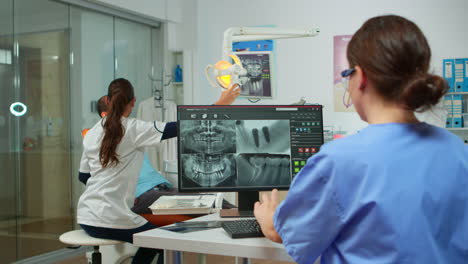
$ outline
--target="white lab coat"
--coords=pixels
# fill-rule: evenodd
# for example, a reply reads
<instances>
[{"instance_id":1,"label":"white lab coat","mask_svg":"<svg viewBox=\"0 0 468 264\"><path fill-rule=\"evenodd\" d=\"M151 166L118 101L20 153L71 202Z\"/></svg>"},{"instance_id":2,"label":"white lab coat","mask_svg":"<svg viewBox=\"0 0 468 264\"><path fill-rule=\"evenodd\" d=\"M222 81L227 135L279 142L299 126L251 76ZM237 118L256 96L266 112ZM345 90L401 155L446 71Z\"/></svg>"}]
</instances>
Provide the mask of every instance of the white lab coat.
<instances>
[{"instance_id":1,"label":"white lab coat","mask_svg":"<svg viewBox=\"0 0 468 264\"><path fill-rule=\"evenodd\" d=\"M173 101L167 100L164 103L164 113L162 108L155 108L155 101L153 97L149 97L151 98L146 99L139 104L137 114L137 118L141 120L148 121L152 121L156 120L166 122L172 122L176 121L177 117L177 109L176 105ZM146 148L146 152L150 160L153 167L164 174L164 161L166 160L173 161L177 160L177 141L176 137L171 139L165 140L159 144L155 146L151 146Z\"/></svg>"},{"instance_id":2,"label":"white lab coat","mask_svg":"<svg viewBox=\"0 0 468 264\"><path fill-rule=\"evenodd\" d=\"M144 218L132 212L131 207L133 206L137 181L142 164L144 155L144 148L158 144L160 141L165 127L165 123L159 122L147 122L131 118L122 118L122 124L125 130L124 136L117 147L116 151L120 162L116 165L110 165L106 168L103 168L99 159L99 152L104 132L100 121L93 126L89 131L83 141L83 152L80 165L80 173L90 173L91 176L87 182L85 192L79 197L77 212L77 223L92 226L99 227L123 229L130 229L139 227L143 225L147 222Z\"/></svg>"}]
</instances>

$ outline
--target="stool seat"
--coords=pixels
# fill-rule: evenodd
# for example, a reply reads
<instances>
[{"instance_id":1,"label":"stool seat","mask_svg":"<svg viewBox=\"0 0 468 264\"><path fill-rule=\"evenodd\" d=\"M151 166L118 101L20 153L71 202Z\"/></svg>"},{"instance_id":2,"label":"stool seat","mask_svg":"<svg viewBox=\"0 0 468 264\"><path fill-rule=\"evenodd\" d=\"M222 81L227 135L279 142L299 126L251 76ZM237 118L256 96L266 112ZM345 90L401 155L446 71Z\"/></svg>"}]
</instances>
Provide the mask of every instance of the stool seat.
<instances>
[{"instance_id":1,"label":"stool seat","mask_svg":"<svg viewBox=\"0 0 468 264\"><path fill-rule=\"evenodd\" d=\"M72 245L95 246L109 245L113 245L123 243L125 243L122 241L106 239L96 238L90 236L83 230L74 230L62 234L59 238L59 240L63 243Z\"/></svg>"}]
</instances>

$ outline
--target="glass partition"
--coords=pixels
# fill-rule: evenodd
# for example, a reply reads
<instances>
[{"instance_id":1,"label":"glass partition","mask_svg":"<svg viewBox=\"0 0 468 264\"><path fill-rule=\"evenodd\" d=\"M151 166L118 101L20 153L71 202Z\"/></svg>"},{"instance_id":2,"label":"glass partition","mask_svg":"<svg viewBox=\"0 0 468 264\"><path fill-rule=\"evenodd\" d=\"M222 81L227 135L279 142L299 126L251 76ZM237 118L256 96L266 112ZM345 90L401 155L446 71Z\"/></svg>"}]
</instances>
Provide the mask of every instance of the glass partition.
<instances>
[{"instance_id":1,"label":"glass partition","mask_svg":"<svg viewBox=\"0 0 468 264\"><path fill-rule=\"evenodd\" d=\"M122 77L127 79L133 84L135 91L135 96L137 100L136 106L144 100L152 96L152 86L150 76L152 73L151 29L150 27L126 20L117 18L115 20L115 77L118 78ZM132 117L136 117L137 106L132 113Z\"/></svg>"},{"instance_id":2,"label":"glass partition","mask_svg":"<svg viewBox=\"0 0 468 264\"><path fill-rule=\"evenodd\" d=\"M71 94L73 99L70 104L71 110L71 132L72 164L71 177L73 194L72 203L73 213L76 213L76 207L79 197L84 189L84 185L79 181L77 176L82 148L82 140L81 131L86 128L90 128L101 119L95 109L96 102L99 98L107 93L107 86L114 78L114 32L113 17L96 12L75 7L70 7L70 21L71 33L70 37L72 62L71 69Z\"/></svg>"},{"instance_id":3,"label":"glass partition","mask_svg":"<svg viewBox=\"0 0 468 264\"><path fill-rule=\"evenodd\" d=\"M109 82L117 77L128 78L134 85L138 102L152 95L152 83L149 77L154 67L162 70L162 38L160 29L122 19L109 15L51 0L0 0L0 222L0 262L8 263L65 248L58 238L62 233L76 228L76 204L84 188L77 175L82 148L81 130L92 127L100 119L95 109L95 102L106 93Z\"/></svg>"},{"instance_id":4,"label":"glass partition","mask_svg":"<svg viewBox=\"0 0 468 264\"><path fill-rule=\"evenodd\" d=\"M14 133L15 123L16 117L11 115L9 108L15 102L14 75L13 54L14 50L13 35L13 1L0 1L0 84L2 96L0 96L0 176L0 246L2 249L0 252L0 259L8 263L13 262L16 258L16 236L17 232L16 227L15 185L16 187L15 166L18 162L18 151L15 151L15 145L18 145L18 139Z\"/></svg>"},{"instance_id":5,"label":"glass partition","mask_svg":"<svg viewBox=\"0 0 468 264\"><path fill-rule=\"evenodd\" d=\"M70 208L71 191L70 186L70 153L69 62L69 41L68 6L56 2L43 0L14 0L15 83L13 87L16 99L26 105L28 110L23 116L16 118L14 132L17 139L14 151L19 156L15 165L16 192L17 258L22 259L58 249L63 248L63 244L57 240L57 235L71 229L73 224Z\"/></svg>"}]
</instances>

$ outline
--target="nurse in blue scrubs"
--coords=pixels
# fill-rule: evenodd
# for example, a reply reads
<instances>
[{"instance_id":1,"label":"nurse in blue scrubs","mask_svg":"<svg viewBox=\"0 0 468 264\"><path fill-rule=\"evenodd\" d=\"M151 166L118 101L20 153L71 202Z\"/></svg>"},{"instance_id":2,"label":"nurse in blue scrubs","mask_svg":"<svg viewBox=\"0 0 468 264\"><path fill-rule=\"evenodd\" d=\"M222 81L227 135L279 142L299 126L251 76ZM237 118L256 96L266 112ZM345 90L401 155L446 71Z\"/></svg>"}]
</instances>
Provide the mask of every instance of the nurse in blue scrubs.
<instances>
[{"instance_id":1,"label":"nurse in blue scrubs","mask_svg":"<svg viewBox=\"0 0 468 264\"><path fill-rule=\"evenodd\" d=\"M308 160L307 165L295 177L285 200L279 204L277 190L263 197L255 206L255 215L266 237L278 243L283 243L287 251L298 264L311 264L321 255L321 263L468 263L468 148L459 138L448 131L420 121L416 118L414 112L428 109L437 104L449 88L445 80L429 71L431 51L425 36L416 24L400 16L389 15L371 18L354 34L348 46L347 55L350 68L342 73L343 78L349 78L348 92L358 114L369 125L358 133L329 143L323 146L319 152Z\"/></svg>"}]
</instances>

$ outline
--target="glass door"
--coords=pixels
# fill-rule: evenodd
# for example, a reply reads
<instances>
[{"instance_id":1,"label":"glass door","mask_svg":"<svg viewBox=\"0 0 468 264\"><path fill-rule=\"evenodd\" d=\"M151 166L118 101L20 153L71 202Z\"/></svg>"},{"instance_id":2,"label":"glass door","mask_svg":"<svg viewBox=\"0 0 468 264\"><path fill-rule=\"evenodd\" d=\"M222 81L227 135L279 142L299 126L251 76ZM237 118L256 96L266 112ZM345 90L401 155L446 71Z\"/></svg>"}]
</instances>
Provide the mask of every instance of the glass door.
<instances>
[{"instance_id":1,"label":"glass door","mask_svg":"<svg viewBox=\"0 0 468 264\"><path fill-rule=\"evenodd\" d=\"M160 28L155 28L112 16L50 0L5 0L0 3L0 263L9 263L64 248L58 238L62 233L77 228L75 216L77 200L85 186L77 181L78 164L81 154L81 129L92 127L99 119L95 107L96 100L107 92L107 84L116 77L128 78L135 86L137 99L141 101L152 96L151 74L157 75L162 67L162 32Z\"/></svg>"},{"instance_id":2,"label":"glass door","mask_svg":"<svg viewBox=\"0 0 468 264\"><path fill-rule=\"evenodd\" d=\"M16 172L17 185L16 194L17 206L16 210L17 228L17 258L21 259L63 248L63 244L56 239L60 234L71 229L73 225L72 212L70 208L71 201L70 139L69 53L68 6L53 1L39 0L14 0L14 30L16 50L15 57L16 97L28 107L28 112L18 119L15 136L19 139L17 150L19 154Z\"/></svg>"},{"instance_id":3,"label":"glass door","mask_svg":"<svg viewBox=\"0 0 468 264\"><path fill-rule=\"evenodd\" d=\"M8 264L16 259L16 220L15 191L16 183L14 175L18 157L17 152L13 149L18 143L18 138L14 135L15 123L18 118L10 113L10 105L15 102L15 96L13 86L14 81L13 48L13 1L0 1L0 88L1 92L0 101L0 198L0 248L0 258ZM19 106L13 108L13 111L21 111Z\"/></svg>"},{"instance_id":4,"label":"glass door","mask_svg":"<svg viewBox=\"0 0 468 264\"><path fill-rule=\"evenodd\" d=\"M1 18L0 57L1 108L0 113L1 162L0 187L0 248L0 260L9 262L30 257L63 248L63 244L58 241L58 235L73 228L71 205L70 149L69 70L69 47L68 6L53 1L37 0L17 0L13 1L1 1L0 8L3 14Z\"/></svg>"},{"instance_id":5,"label":"glass door","mask_svg":"<svg viewBox=\"0 0 468 264\"><path fill-rule=\"evenodd\" d=\"M20 259L63 248L63 244L57 240L58 235L72 228L73 222L72 213L70 208L71 200L70 188L71 184L69 125L68 36L68 30L53 30L55 31L21 34L16 36L16 42L19 48L19 56L17 56L17 70L16 75L19 82L19 98L28 108L28 113L19 121L18 132L20 150L17 178L19 182L17 192L18 200L17 214L19 255Z\"/></svg>"}]
</instances>

